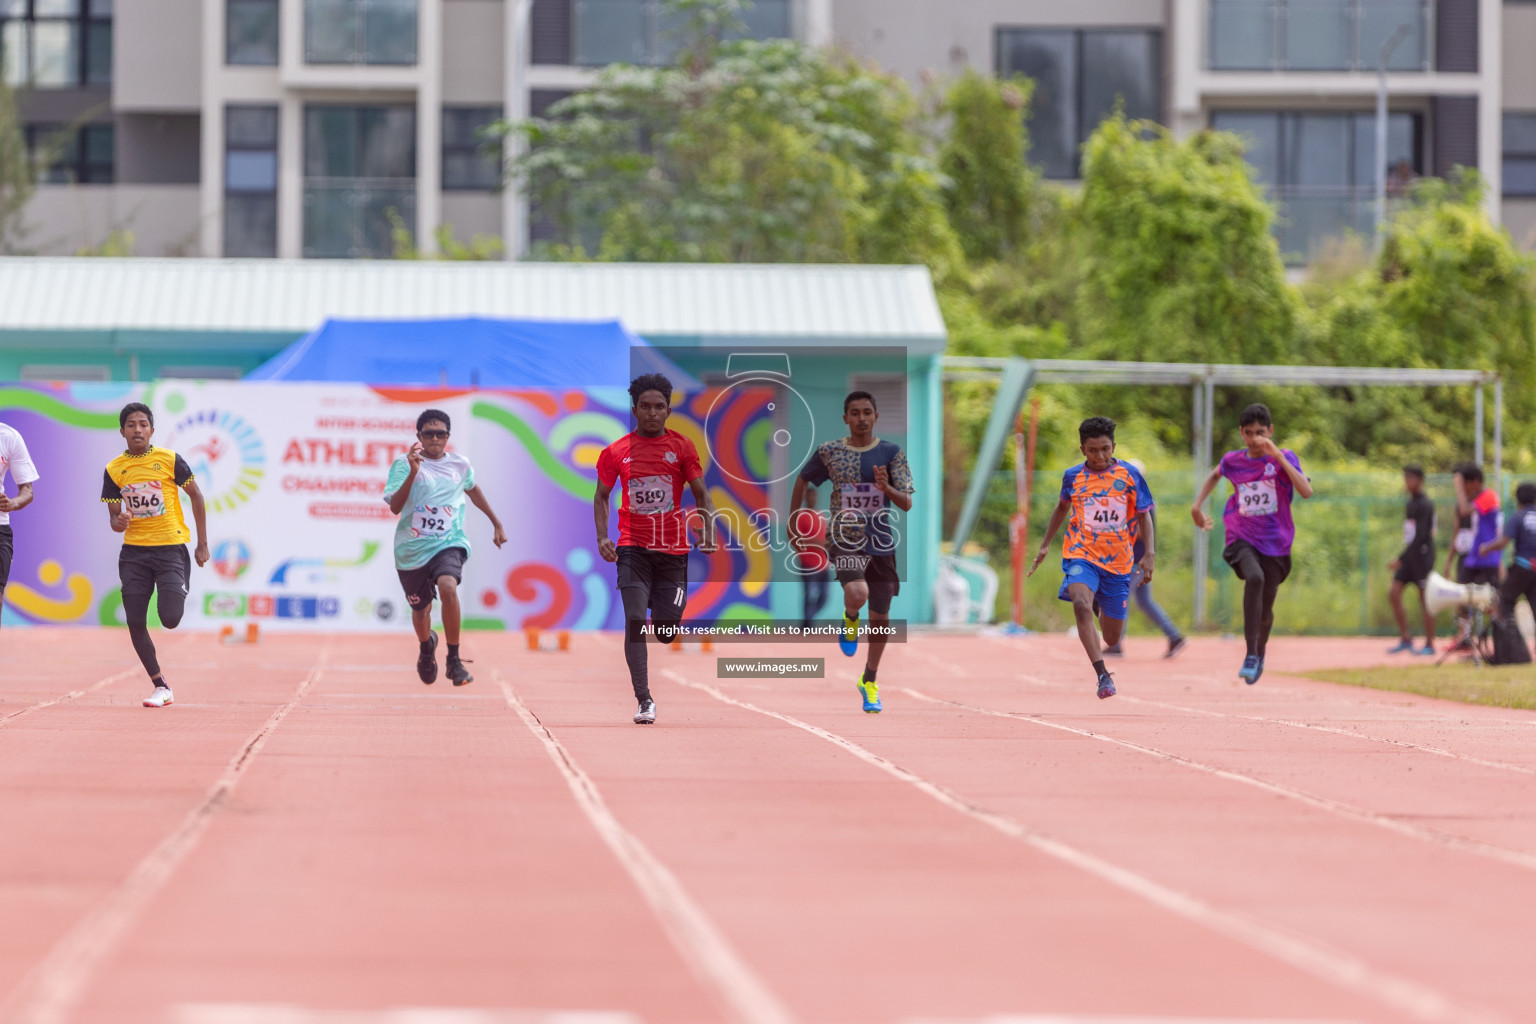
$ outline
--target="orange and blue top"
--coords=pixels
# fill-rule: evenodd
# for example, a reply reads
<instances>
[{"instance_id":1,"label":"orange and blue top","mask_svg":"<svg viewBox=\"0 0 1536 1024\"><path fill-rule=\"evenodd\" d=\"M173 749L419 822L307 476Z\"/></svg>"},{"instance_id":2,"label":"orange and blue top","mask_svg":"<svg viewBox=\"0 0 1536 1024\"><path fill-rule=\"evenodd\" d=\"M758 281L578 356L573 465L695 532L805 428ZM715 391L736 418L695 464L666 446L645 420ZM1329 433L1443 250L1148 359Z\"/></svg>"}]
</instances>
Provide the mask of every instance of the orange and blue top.
<instances>
[{"instance_id":1,"label":"orange and blue top","mask_svg":"<svg viewBox=\"0 0 1536 1024\"><path fill-rule=\"evenodd\" d=\"M1143 475L1134 466L1112 459L1109 467L1101 471L1089 470L1085 464L1076 465L1064 473L1061 499L1070 502L1072 509L1063 544L1063 559L1087 561L1111 573L1130 574L1134 565L1133 552L1140 514L1151 510L1155 503Z\"/></svg>"}]
</instances>

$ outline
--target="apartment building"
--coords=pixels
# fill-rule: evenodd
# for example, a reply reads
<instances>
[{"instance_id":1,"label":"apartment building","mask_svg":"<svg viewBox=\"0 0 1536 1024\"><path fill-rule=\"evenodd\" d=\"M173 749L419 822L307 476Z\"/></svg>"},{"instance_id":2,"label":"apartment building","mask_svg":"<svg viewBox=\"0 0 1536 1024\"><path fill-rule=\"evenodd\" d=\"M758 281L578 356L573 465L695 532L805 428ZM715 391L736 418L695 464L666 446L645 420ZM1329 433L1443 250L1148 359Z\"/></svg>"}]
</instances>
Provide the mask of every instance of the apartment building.
<instances>
[{"instance_id":1,"label":"apartment building","mask_svg":"<svg viewBox=\"0 0 1536 1024\"><path fill-rule=\"evenodd\" d=\"M520 254L540 231L518 194L498 191L498 159L481 151L475 132L492 119L542 112L614 60L651 63L667 59L668 27L661 0L0 0L0 66L21 95L29 137L40 144L67 126L30 209L30 248L61 253L98 243L114 229L133 231L138 254L367 258L391 253L391 211L429 251L436 226L449 224L460 239L479 233L508 239L508 256ZM1296 254L1343 227L1371 230L1375 156L1374 97L1383 42L1396 40L1386 64L1390 106L1387 158L1395 179L1475 165L1489 180L1488 206L1526 246L1536 245L1536 36L1536 3L1493 0L1030 0L757 0L748 17L750 35L840 45L914 80L968 67L1035 78L1030 155L1050 177L1069 181L1079 174L1079 145L1115 104L1186 133L1210 126L1241 131L1255 140L1251 160L1284 209L1281 244Z\"/></svg>"}]
</instances>

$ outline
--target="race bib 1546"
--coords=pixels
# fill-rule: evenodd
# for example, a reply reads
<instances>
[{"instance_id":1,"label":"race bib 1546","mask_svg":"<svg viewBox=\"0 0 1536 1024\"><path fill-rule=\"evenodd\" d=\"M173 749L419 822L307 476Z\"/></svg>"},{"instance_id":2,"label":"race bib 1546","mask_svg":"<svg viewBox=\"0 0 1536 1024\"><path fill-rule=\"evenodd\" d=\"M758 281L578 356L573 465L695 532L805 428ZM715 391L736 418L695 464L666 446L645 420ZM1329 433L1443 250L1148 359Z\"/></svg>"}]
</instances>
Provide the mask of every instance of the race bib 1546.
<instances>
[{"instance_id":1,"label":"race bib 1546","mask_svg":"<svg viewBox=\"0 0 1536 1024\"><path fill-rule=\"evenodd\" d=\"M154 480L125 485L120 488L124 506L135 520L165 515L165 505L162 481Z\"/></svg>"}]
</instances>

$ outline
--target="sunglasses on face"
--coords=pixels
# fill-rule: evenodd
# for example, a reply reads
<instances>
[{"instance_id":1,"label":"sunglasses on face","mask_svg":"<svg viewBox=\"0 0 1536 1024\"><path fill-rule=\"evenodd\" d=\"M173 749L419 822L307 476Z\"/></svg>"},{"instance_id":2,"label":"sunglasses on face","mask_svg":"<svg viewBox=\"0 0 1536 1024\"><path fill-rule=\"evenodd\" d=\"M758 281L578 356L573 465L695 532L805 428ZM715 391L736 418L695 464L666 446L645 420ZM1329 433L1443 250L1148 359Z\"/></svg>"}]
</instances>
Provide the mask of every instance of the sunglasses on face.
<instances>
[{"instance_id":1,"label":"sunglasses on face","mask_svg":"<svg viewBox=\"0 0 1536 1024\"><path fill-rule=\"evenodd\" d=\"M425 440L432 440L447 439L449 436L449 430L421 430L418 435Z\"/></svg>"}]
</instances>

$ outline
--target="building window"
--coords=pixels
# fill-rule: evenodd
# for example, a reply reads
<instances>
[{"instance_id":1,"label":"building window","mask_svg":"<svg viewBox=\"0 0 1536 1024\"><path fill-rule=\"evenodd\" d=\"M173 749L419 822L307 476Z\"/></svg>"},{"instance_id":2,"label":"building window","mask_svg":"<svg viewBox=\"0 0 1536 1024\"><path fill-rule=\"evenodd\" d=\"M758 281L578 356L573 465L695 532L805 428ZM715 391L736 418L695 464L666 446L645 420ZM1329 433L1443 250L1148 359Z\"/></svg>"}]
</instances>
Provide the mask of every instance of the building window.
<instances>
[{"instance_id":1,"label":"building window","mask_svg":"<svg viewBox=\"0 0 1536 1024\"><path fill-rule=\"evenodd\" d=\"M1134 119L1161 120L1163 115L1161 88L1161 31L1138 29L1047 30L1007 28L998 31L997 67L1000 75L1024 74L1035 82L1029 122L1030 158L1049 178L1070 179L1081 177L1080 147L1120 102L1127 116Z\"/></svg>"},{"instance_id":2,"label":"building window","mask_svg":"<svg viewBox=\"0 0 1536 1024\"><path fill-rule=\"evenodd\" d=\"M1373 113L1219 111L1212 114L1211 127L1245 136L1249 144L1248 160L1255 170L1257 179L1270 189L1282 213L1276 229L1281 248L1291 259L1308 255L1317 241L1350 229L1369 236L1374 230L1375 162L1375 117ZM1399 195L1409 179L1422 172L1422 120L1419 115L1401 112L1388 114L1387 163L1389 196Z\"/></svg>"},{"instance_id":3,"label":"building window","mask_svg":"<svg viewBox=\"0 0 1536 1024\"><path fill-rule=\"evenodd\" d=\"M1502 192L1504 196L1521 197L1536 197L1536 113L1504 113L1502 119Z\"/></svg>"},{"instance_id":4,"label":"building window","mask_svg":"<svg viewBox=\"0 0 1536 1024\"><path fill-rule=\"evenodd\" d=\"M279 0L226 0L226 64L234 65L276 66L279 62Z\"/></svg>"},{"instance_id":5,"label":"building window","mask_svg":"<svg viewBox=\"0 0 1536 1024\"><path fill-rule=\"evenodd\" d=\"M582 66L601 66L618 62L646 65L669 63L677 54L679 37L686 24L685 17L667 12L664 0L574 0L573 39L573 63ZM755 0L739 16L745 27L739 38L760 39L789 38L791 33L791 0Z\"/></svg>"},{"instance_id":6,"label":"building window","mask_svg":"<svg viewBox=\"0 0 1536 1024\"><path fill-rule=\"evenodd\" d=\"M14 87L63 88L112 85L112 0L0 0L0 63L6 82Z\"/></svg>"},{"instance_id":7,"label":"building window","mask_svg":"<svg viewBox=\"0 0 1536 1024\"><path fill-rule=\"evenodd\" d=\"M499 144L487 145L481 134L484 129L501 118L501 109L497 107L450 107L443 110L442 186L444 190L492 191L499 187L501 180L501 148Z\"/></svg>"},{"instance_id":8,"label":"building window","mask_svg":"<svg viewBox=\"0 0 1536 1024\"><path fill-rule=\"evenodd\" d=\"M225 108L225 144L223 238L224 255L228 257L274 257L276 253L279 113L277 106L232 105Z\"/></svg>"},{"instance_id":9,"label":"building window","mask_svg":"<svg viewBox=\"0 0 1536 1024\"><path fill-rule=\"evenodd\" d=\"M1212 70L1375 71L1382 45L1404 24L1410 31L1394 49L1388 63L1388 71L1425 71L1429 68L1429 5L1417 0L1212 0L1208 8L1208 65Z\"/></svg>"},{"instance_id":10,"label":"building window","mask_svg":"<svg viewBox=\"0 0 1536 1024\"><path fill-rule=\"evenodd\" d=\"M109 184L115 180L115 131L112 125L87 125L74 129L55 124L34 124L26 127L25 136L37 182L47 184Z\"/></svg>"},{"instance_id":11,"label":"building window","mask_svg":"<svg viewBox=\"0 0 1536 1024\"><path fill-rule=\"evenodd\" d=\"M416 120L413 106L382 106L362 107L311 105L305 108L304 196L303 254L308 257L388 257L394 253L391 212L409 231L415 227Z\"/></svg>"},{"instance_id":12,"label":"building window","mask_svg":"<svg viewBox=\"0 0 1536 1024\"><path fill-rule=\"evenodd\" d=\"M305 63L316 64L411 65L417 64L417 0L304 0Z\"/></svg>"}]
</instances>

